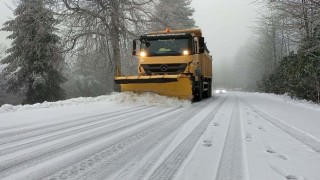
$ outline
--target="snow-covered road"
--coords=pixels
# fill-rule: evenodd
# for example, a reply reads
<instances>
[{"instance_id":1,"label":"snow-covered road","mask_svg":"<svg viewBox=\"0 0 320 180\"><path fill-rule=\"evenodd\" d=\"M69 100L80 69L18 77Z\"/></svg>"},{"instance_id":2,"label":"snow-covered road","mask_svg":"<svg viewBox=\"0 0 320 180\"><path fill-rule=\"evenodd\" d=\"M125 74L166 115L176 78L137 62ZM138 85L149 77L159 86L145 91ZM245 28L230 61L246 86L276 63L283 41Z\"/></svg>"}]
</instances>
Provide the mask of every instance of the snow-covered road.
<instances>
[{"instance_id":1,"label":"snow-covered road","mask_svg":"<svg viewBox=\"0 0 320 180\"><path fill-rule=\"evenodd\" d=\"M201 102L191 104L184 102L148 94L136 97L131 94L119 94L92 99L85 98L54 103L48 103L19 107L7 105L0 107L0 179L46 179L50 180L75 179L108 179L131 180L140 179L213 180L239 180L243 179L262 180L320 180L320 110L318 105L309 106L286 101L278 97L254 93L236 93L220 94Z\"/></svg>"}]
</instances>

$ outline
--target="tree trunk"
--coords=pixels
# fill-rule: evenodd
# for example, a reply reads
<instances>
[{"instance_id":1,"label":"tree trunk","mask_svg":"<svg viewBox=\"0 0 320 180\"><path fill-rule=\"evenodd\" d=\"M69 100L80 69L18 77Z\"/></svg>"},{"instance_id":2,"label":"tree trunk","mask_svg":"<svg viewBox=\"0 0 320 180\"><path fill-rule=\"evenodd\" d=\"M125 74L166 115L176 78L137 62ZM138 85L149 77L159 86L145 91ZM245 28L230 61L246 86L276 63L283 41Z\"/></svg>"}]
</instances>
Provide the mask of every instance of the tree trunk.
<instances>
[{"instance_id":1,"label":"tree trunk","mask_svg":"<svg viewBox=\"0 0 320 180\"><path fill-rule=\"evenodd\" d=\"M309 50L310 46L310 33L309 22L308 15L307 4L306 0L302 0L302 6L303 16L305 28L306 36L307 47Z\"/></svg>"},{"instance_id":2,"label":"tree trunk","mask_svg":"<svg viewBox=\"0 0 320 180\"><path fill-rule=\"evenodd\" d=\"M120 32L119 15L120 17L119 11L120 5L118 1L111 1L111 10L112 8L111 17L111 43L113 52L112 57L114 62L114 66L113 70L114 72L114 76L120 75L121 73L121 69L120 50ZM114 88L113 88L115 92L120 92L120 86L114 82Z\"/></svg>"}]
</instances>

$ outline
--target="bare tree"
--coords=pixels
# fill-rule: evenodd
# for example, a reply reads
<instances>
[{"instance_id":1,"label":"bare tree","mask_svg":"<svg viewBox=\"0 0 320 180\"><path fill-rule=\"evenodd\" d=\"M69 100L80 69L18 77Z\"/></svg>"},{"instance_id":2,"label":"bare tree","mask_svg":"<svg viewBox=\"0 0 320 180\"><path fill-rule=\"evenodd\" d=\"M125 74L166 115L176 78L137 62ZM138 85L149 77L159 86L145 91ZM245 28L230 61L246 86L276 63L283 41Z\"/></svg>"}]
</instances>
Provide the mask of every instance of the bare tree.
<instances>
[{"instance_id":1,"label":"bare tree","mask_svg":"<svg viewBox=\"0 0 320 180\"><path fill-rule=\"evenodd\" d=\"M273 12L266 16L262 17L260 25L257 32L260 46L254 49L258 52L255 57L262 60L261 62L271 62L271 59L279 59L281 63L274 67L265 67L265 72L269 72L264 77L263 86L267 91L277 93L288 93L292 96L312 100L319 103L320 95L319 97L320 61L320 5L319 1L313 0L262 0L258 2L266 3L265 6L269 11L267 12ZM266 47L273 47L274 50L279 49L277 56L274 56L276 51L271 51L271 48ZM295 50L295 54L291 52ZM276 41L270 41L270 39L274 40Z\"/></svg>"},{"instance_id":2,"label":"bare tree","mask_svg":"<svg viewBox=\"0 0 320 180\"><path fill-rule=\"evenodd\" d=\"M305 51L307 52L314 48L311 44L311 37L313 37L314 30L320 23L320 5L319 1L315 0L275 0L271 1L269 0L268 3L269 8L271 8L277 11L279 16L281 20L285 20L285 23L283 27L285 31L288 36L289 41L301 43L303 40L306 44L306 48ZM265 0L262 1L266 2Z\"/></svg>"},{"instance_id":3,"label":"bare tree","mask_svg":"<svg viewBox=\"0 0 320 180\"><path fill-rule=\"evenodd\" d=\"M128 54L128 41L132 39L145 30L146 25L145 24L150 22L153 16L149 6L153 0L130 0L108 1L94 0L90 1L82 0L62 0L62 4L60 1L56 1L56 7L60 7L60 11L59 13L65 22L66 29L63 33L66 35L66 45L70 46L65 48L67 50L76 49L78 50L89 49L93 52L101 51L107 56L105 57L108 67L105 71L107 76L112 75L112 77L122 73L122 63L121 58L123 53ZM119 86L114 84L114 90L119 92ZM126 52L122 52L125 48Z\"/></svg>"},{"instance_id":4,"label":"bare tree","mask_svg":"<svg viewBox=\"0 0 320 180\"><path fill-rule=\"evenodd\" d=\"M273 72L278 65L282 58L284 56L289 54L289 48L290 50L289 43L287 37L288 34L285 30L285 22L279 13L271 7L267 5L267 14L263 15L260 19L257 26L253 28L256 35L256 41L257 41L256 45L253 49L253 54L256 60L256 68L260 69L262 75L267 76Z\"/></svg>"}]
</instances>

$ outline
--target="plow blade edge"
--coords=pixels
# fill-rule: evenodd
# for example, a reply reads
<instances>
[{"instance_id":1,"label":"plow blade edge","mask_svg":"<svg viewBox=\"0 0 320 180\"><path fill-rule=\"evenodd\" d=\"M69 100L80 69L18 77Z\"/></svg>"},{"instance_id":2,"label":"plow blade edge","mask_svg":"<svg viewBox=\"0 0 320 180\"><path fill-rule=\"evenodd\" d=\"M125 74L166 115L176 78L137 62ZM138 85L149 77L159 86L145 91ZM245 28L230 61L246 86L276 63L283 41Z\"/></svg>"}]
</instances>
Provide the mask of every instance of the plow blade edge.
<instances>
[{"instance_id":1,"label":"plow blade edge","mask_svg":"<svg viewBox=\"0 0 320 180\"><path fill-rule=\"evenodd\" d=\"M123 76L117 77L115 78L115 82L121 86L121 90L122 92L126 91L141 92L152 92L161 95L172 97L177 97L181 99L186 99L191 100L193 96L192 95L192 83L188 76L174 75L154 75L150 76Z\"/></svg>"}]
</instances>

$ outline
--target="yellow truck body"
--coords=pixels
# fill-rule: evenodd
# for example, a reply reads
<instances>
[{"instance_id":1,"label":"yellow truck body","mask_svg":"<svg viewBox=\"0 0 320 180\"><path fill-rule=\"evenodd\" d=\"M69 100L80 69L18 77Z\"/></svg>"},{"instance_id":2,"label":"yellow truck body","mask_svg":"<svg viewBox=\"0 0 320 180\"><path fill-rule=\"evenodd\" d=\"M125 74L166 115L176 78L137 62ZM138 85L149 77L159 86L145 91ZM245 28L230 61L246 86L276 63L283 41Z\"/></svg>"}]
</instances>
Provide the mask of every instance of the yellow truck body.
<instances>
[{"instance_id":1,"label":"yellow truck body","mask_svg":"<svg viewBox=\"0 0 320 180\"><path fill-rule=\"evenodd\" d=\"M140 38L133 41L133 55L137 56L139 61L138 72L138 76L124 76L120 75L115 78L115 82L121 85L121 91L148 92L153 92L162 95L181 98L179 99L200 100L203 98L211 97L212 85L212 58L209 51L206 46L200 29L191 29L187 30L169 30L149 33L141 36Z\"/></svg>"}]
</instances>

